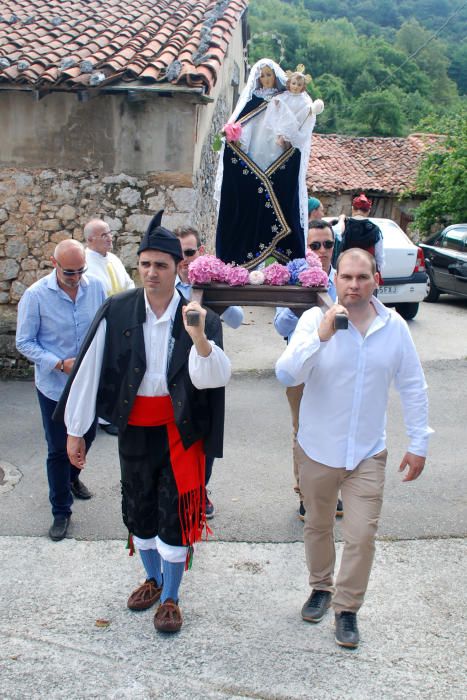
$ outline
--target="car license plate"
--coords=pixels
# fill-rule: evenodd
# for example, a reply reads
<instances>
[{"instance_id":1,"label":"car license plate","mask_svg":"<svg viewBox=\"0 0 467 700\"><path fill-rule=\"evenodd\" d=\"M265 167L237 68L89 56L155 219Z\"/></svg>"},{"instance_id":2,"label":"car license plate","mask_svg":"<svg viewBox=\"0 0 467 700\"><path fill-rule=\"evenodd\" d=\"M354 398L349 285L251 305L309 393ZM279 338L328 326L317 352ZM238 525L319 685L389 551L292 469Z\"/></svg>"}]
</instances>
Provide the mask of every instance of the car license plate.
<instances>
[{"instance_id":1,"label":"car license plate","mask_svg":"<svg viewBox=\"0 0 467 700\"><path fill-rule=\"evenodd\" d=\"M380 286L379 289L379 293L382 294L396 294L397 292L397 287L395 286Z\"/></svg>"}]
</instances>

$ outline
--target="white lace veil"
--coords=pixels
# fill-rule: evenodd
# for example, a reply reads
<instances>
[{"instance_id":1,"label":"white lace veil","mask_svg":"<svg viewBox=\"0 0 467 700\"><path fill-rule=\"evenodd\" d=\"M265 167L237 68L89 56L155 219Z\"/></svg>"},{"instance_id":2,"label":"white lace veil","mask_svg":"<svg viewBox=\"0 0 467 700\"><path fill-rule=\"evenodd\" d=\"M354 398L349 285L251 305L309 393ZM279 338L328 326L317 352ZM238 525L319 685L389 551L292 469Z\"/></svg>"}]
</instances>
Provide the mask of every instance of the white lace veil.
<instances>
[{"instance_id":1,"label":"white lace veil","mask_svg":"<svg viewBox=\"0 0 467 700\"><path fill-rule=\"evenodd\" d=\"M247 103L251 100L255 90L261 87L259 80L261 69L265 66L269 66L275 73L278 91L284 90L286 85L287 77L284 71L277 63L272 60L267 58L263 58L256 62L251 69L247 82L241 93L232 115L228 118L228 123L233 123L244 108ZM214 198L219 208L223 174L223 165L224 143L219 153L218 169L217 170L214 194Z\"/></svg>"},{"instance_id":2,"label":"white lace veil","mask_svg":"<svg viewBox=\"0 0 467 700\"><path fill-rule=\"evenodd\" d=\"M267 58L263 58L256 62L251 69L249 77L232 114L227 123L234 122L245 106L252 98L254 91L262 86L259 81L261 70L264 66L268 66L274 71L276 78L276 85L279 91L284 90L286 85L287 77L285 73L279 65L272 60Z\"/></svg>"}]
</instances>

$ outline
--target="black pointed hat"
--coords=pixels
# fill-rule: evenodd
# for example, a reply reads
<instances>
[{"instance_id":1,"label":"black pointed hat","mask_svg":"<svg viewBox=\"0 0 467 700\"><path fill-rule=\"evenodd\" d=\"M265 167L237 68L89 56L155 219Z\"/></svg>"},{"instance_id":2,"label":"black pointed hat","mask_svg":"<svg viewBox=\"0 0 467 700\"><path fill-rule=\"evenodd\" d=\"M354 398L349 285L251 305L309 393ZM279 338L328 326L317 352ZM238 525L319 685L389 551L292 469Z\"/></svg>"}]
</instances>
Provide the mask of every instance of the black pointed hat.
<instances>
[{"instance_id":1,"label":"black pointed hat","mask_svg":"<svg viewBox=\"0 0 467 700\"><path fill-rule=\"evenodd\" d=\"M155 250L167 253L178 259L179 261L183 260L183 255L180 240L170 231L161 225L162 214L164 210L160 210L152 219L149 224L147 230L142 239L137 252L139 254L146 250Z\"/></svg>"}]
</instances>

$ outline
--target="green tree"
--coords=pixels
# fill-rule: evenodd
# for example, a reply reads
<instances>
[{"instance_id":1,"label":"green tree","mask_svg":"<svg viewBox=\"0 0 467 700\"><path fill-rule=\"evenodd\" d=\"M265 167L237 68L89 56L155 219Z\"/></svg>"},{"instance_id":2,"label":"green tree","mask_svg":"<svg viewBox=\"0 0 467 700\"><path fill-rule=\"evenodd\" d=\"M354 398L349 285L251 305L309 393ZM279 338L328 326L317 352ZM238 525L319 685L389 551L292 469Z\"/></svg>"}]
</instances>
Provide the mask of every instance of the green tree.
<instances>
[{"instance_id":1,"label":"green tree","mask_svg":"<svg viewBox=\"0 0 467 700\"><path fill-rule=\"evenodd\" d=\"M449 132L444 141L424 157L419 167L416 185L416 191L427 194L428 198L416 209L414 223L422 231L428 233L434 224L458 223L467 221L467 109L459 117L445 119L444 122L438 122L438 127Z\"/></svg>"},{"instance_id":2,"label":"green tree","mask_svg":"<svg viewBox=\"0 0 467 700\"><path fill-rule=\"evenodd\" d=\"M364 93L358 98L354 107L352 115L354 123L360 124L360 133L366 133L367 135L384 136L399 136L403 134L404 130L404 118L399 97L393 90L388 89L384 90Z\"/></svg>"}]
</instances>

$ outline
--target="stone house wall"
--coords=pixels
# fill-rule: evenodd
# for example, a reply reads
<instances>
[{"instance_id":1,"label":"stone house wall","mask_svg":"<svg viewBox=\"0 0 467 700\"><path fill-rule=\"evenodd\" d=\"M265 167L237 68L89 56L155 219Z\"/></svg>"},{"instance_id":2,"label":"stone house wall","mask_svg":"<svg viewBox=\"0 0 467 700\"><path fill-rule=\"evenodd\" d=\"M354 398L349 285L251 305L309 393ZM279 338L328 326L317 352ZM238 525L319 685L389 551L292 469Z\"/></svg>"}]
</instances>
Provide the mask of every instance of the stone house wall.
<instances>
[{"instance_id":1,"label":"stone house wall","mask_svg":"<svg viewBox=\"0 0 467 700\"><path fill-rule=\"evenodd\" d=\"M28 365L15 351L16 305L25 289L52 270L50 258L58 241L71 237L81 241L83 226L91 217L98 216L107 221L114 234L114 248L131 274L135 275L137 246L151 216L161 208L165 209L164 222L167 227L172 228L192 220L195 194L193 188L180 187L176 179L172 183L166 180L162 185L159 176L140 178L124 174L105 176L95 172L32 169L22 170L5 169L0 171L0 372L4 374L17 370L21 374Z\"/></svg>"}]
</instances>

